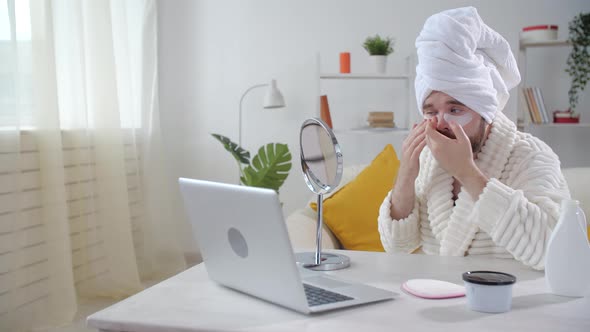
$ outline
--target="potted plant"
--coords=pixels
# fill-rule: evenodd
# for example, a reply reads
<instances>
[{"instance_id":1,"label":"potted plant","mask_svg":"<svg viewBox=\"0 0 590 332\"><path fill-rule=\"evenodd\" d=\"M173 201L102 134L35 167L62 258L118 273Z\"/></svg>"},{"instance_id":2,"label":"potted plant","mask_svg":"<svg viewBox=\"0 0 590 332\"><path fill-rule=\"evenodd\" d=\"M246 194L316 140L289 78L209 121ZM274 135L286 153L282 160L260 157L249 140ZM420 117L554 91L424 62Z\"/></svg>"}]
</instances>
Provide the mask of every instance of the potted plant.
<instances>
[{"instance_id":1,"label":"potted plant","mask_svg":"<svg viewBox=\"0 0 590 332\"><path fill-rule=\"evenodd\" d=\"M573 112L578 102L578 94L583 91L590 77L590 55L588 51L590 44L590 13L579 13L569 24L569 40L572 45L572 50L567 60L567 67L566 71L570 76L572 80L571 86L568 92L571 112Z\"/></svg>"},{"instance_id":2,"label":"potted plant","mask_svg":"<svg viewBox=\"0 0 590 332\"><path fill-rule=\"evenodd\" d=\"M237 144L226 137L218 134L212 134L213 137L223 144L226 150L229 151L236 160L240 171L240 182L246 186L260 187L272 189L278 192L281 187L288 176L291 166L291 154L286 144L274 143L270 143L260 147L256 156L250 161L250 152L244 149Z\"/></svg>"},{"instance_id":3,"label":"potted plant","mask_svg":"<svg viewBox=\"0 0 590 332\"><path fill-rule=\"evenodd\" d=\"M370 56L375 65L376 72L382 74L386 73L386 65L387 55L394 53L393 45L394 41L391 37L381 38L378 34L372 37L367 37L363 45L363 46Z\"/></svg>"}]
</instances>

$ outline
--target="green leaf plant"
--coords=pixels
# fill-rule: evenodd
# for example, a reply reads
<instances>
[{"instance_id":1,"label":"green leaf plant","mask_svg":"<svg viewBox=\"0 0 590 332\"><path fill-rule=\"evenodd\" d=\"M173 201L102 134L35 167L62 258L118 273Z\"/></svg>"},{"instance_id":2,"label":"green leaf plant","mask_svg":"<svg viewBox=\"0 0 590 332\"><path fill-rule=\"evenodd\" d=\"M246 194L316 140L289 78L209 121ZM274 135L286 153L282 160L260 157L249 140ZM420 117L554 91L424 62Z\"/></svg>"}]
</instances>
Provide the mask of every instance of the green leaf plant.
<instances>
[{"instance_id":1,"label":"green leaf plant","mask_svg":"<svg viewBox=\"0 0 590 332\"><path fill-rule=\"evenodd\" d=\"M228 152L230 152L238 164L240 171L240 180L242 184L249 186L267 188L272 189L278 192L286 179L292 166L291 161L291 154L286 144L276 143L270 143L260 147L256 156L250 161L250 152L241 147L236 143L224 136L216 134L211 135L220 142Z\"/></svg>"},{"instance_id":2,"label":"green leaf plant","mask_svg":"<svg viewBox=\"0 0 590 332\"><path fill-rule=\"evenodd\" d=\"M590 56L588 50L590 43L590 13L579 13L569 24L569 40L572 45L572 50L567 60L567 67L566 72L570 75L572 82L568 92L570 108L573 112L578 102L578 94L583 91L590 77Z\"/></svg>"},{"instance_id":3,"label":"green leaf plant","mask_svg":"<svg viewBox=\"0 0 590 332\"><path fill-rule=\"evenodd\" d=\"M394 52L393 47L394 41L391 37L381 38L378 34L373 37L367 37L363 45L364 49L372 56L377 55L381 55L386 56Z\"/></svg>"}]
</instances>

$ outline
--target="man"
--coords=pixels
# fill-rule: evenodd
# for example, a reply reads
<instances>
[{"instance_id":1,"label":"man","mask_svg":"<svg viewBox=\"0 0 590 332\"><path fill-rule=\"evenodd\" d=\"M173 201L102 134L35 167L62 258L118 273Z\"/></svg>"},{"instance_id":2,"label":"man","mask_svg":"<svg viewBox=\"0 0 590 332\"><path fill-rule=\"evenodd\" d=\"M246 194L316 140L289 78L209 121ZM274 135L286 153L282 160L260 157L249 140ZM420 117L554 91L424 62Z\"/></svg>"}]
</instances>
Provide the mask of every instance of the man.
<instances>
[{"instance_id":1,"label":"man","mask_svg":"<svg viewBox=\"0 0 590 332\"><path fill-rule=\"evenodd\" d=\"M521 81L514 57L506 40L482 21L474 7L467 7L445 11L431 16L426 22L416 42L419 63L416 69L416 96L424 120L413 128L404 142L400 166L394 187L382 204L378 221L382 244L387 252L408 252L421 251L427 254L454 255L486 255L494 257L514 258L536 269L543 269L546 246L558 218L561 199L569 198L569 190L561 172L559 159L546 144L531 135L518 132L514 124L501 112L510 96L508 92Z\"/></svg>"}]
</instances>

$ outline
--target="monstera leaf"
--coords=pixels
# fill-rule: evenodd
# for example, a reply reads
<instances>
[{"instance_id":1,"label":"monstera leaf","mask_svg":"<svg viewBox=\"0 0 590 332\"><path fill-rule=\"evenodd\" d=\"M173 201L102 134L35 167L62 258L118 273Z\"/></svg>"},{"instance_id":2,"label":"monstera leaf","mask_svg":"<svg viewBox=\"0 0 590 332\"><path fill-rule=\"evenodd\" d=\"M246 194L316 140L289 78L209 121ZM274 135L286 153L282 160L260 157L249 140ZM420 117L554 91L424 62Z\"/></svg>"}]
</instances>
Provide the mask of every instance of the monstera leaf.
<instances>
[{"instance_id":1,"label":"monstera leaf","mask_svg":"<svg viewBox=\"0 0 590 332\"><path fill-rule=\"evenodd\" d=\"M242 148L228 138L224 136L217 134L210 134L215 138L222 143L226 150L229 151L239 164L243 164L250 165L250 152Z\"/></svg>"},{"instance_id":2,"label":"monstera leaf","mask_svg":"<svg viewBox=\"0 0 590 332\"><path fill-rule=\"evenodd\" d=\"M270 143L258 149L258 154L252 159L252 163L243 170L243 175L241 178L242 183L249 186L269 188L277 191L286 179L291 168L291 156L287 144L274 143Z\"/></svg>"},{"instance_id":3,"label":"monstera leaf","mask_svg":"<svg viewBox=\"0 0 590 332\"><path fill-rule=\"evenodd\" d=\"M250 152L242 148L227 137L217 134L210 134L216 139L223 144L226 150L230 152L237 162L240 170L240 177L241 183L245 185L273 189L277 192L286 179L291 168L291 155L287 145L278 143L270 143L260 148L257 155L250 161Z\"/></svg>"}]
</instances>

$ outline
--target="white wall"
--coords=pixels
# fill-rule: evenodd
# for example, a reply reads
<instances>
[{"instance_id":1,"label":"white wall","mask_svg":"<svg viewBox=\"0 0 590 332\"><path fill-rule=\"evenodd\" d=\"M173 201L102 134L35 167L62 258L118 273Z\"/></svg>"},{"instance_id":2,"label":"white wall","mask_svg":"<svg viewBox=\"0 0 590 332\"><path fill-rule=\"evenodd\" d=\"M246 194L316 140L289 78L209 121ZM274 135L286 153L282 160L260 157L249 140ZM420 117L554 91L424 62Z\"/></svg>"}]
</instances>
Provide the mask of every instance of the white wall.
<instances>
[{"instance_id":1,"label":"white wall","mask_svg":"<svg viewBox=\"0 0 590 332\"><path fill-rule=\"evenodd\" d=\"M361 44L366 36L375 34L390 35L396 38L396 50L389 63L398 70L406 57L414 52L414 41L427 17L441 10L468 5L476 6L484 21L504 36L517 51L519 31L523 26L548 23L560 25L559 38L567 38L567 24L577 13L590 11L590 0L461 1L457 0L388 1L382 0L349 1L339 0L250 0L205 0L201 1L159 1L160 103L164 138L176 175L236 183L238 170L233 158L208 134L219 133L237 140L239 97L248 86L276 78L288 104L281 112L261 109L263 90L257 90L248 95L244 103L244 145L251 150L271 141L288 143L293 155L293 169L281 191L281 197L287 214L304 205L310 195L300 174L298 140L299 127L305 118L317 115L316 53L320 52L322 69L337 71L339 51L351 51L353 71L368 71L368 62ZM529 61L529 66L539 70L529 78L544 82L542 87L550 108L567 108L567 77L559 63L565 63L565 56L543 55ZM515 98L511 98L505 113L514 116L516 108ZM581 106L589 99L587 92L581 99ZM584 120L589 121L590 110L582 114Z\"/></svg>"}]
</instances>

